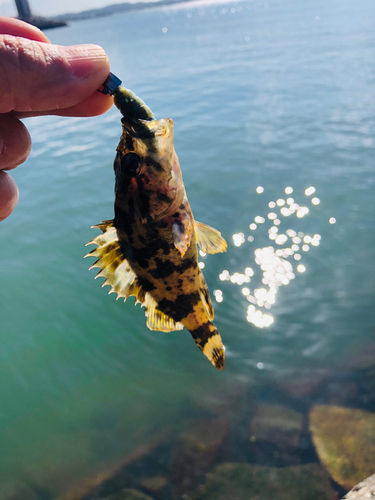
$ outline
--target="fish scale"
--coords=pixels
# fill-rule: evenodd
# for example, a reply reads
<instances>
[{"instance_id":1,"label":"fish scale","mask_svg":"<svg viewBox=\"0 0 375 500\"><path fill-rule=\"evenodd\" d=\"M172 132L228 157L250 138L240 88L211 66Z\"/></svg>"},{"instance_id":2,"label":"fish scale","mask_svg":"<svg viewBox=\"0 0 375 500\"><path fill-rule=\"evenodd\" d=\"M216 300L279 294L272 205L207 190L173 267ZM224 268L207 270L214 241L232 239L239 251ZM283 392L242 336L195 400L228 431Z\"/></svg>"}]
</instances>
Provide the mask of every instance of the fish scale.
<instances>
[{"instance_id":1,"label":"fish scale","mask_svg":"<svg viewBox=\"0 0 375 500\"><path fill-rule=\"evenodd\" d=\"M97 257L96 262L91 266L101 269L96 277L106 278L102 286L110 285L110 293L117 293L117 298L127 298L132 295L144 307L148 327L153 330L168 331L187 329L205 356L220 370L224 367L224 347L220 336L213 322L213 309L205 279L198 265L197 245L206 253L219 253L226 250L227 244L217 230L194 220L183 182L178 158L173 145L173 121L169 118L156 120L151 110L132 91L118 86L113 93L116 105L123 116L121 120L123 130L114 164L115 178L115 190L114 219L105 221L93 227L99 228L103 233L88 243L98 245L87 256Z\"/></svg>"}]
</instances>

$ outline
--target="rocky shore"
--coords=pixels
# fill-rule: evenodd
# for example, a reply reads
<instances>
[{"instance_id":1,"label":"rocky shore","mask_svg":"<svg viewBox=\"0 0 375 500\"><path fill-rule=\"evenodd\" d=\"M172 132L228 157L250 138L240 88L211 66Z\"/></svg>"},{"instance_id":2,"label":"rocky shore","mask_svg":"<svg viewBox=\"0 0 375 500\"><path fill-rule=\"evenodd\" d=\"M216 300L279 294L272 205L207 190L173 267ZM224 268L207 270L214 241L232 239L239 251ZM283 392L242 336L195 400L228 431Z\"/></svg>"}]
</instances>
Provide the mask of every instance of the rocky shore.
<instances>
[{"instance_id":1,"label":"rocky shore","mask_svg":"<svg viewBox=\"0 0 375 500\"><path fill-rule=\"evenodd\" d=\"M350 500L366 500L375 498L375 477L369 478L368 483L358 483L375 472L375 390L373 367L348 373L318 373L275 381L265 387L246 384L238 392L225 394L221 390L203 405L191 400L189 411L191 418L187 418L183 430L177 434L172 432L158 437L148 446L141 447L104 474L90 478L78 489L68 491L58 500L245 500L271 499L276 500L338 500L342 498Z\"/></svg>"}]
</instances>

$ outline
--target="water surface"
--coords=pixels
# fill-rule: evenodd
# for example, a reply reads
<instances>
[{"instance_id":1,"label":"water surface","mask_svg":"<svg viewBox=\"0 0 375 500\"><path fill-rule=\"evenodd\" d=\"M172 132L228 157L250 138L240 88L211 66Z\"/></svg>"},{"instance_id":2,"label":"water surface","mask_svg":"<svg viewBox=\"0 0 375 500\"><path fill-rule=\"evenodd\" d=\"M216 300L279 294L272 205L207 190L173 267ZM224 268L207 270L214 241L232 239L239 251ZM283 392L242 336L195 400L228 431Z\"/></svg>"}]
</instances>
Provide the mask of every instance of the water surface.
<instances>
[{"instance_id":1,"label":"water surface","mask_svg":"<svg viewBox=\"0 0 375 500\"><path fill-rule=\"evenodd\" d=\"M29 159L13 173L20 187L20 202L13 215L0 226L1 285L0 294L0 443L0 499L33 481L55 498L165 429L183 429L184 419L216 397L224 400L242 387L253 387L300 375L310 379L323 370L335 371L362 364L360 356L374 341L374 176L375 89L374 85L375 7L371 1L298 2L272 0L268 2L194 3L72 23L69 27L48 32L53 43L68 44L91 42L101 44L109 55L113 72L149 105L157 117L172 117L175 123L175 143L194 217L219 229L228 242L228 253L201 259L210 290L215 292L215 322L227 347L227 368L220 374L203 357L186 331L167 334L147 331L143 310L108 296L88 269L84 245L97 234L90 226L113 215L113 157L121 131L118 110L112 109L104 116L85 119L50 117L27 119L34 146ZM283 235L290 229L319 243L296 251L282 260L289 262L290 283L278 285L275 303L249 301L260 288L269 289L253 251L270 247L275 251L291 247L293 235L283 245L268 237L273 226ZM297 218L298 209L288 216L280 213L289 198L310 211ZM251 306L272 318L270 326L254 326ZM226 278L238 273L252 280L236 284ZM280 223L275 225L269 213L275 213ZM254 229L255 217L265 218ZM315 187L315 193L305 195L308 187Z\"/></svg>"}]
</instances>

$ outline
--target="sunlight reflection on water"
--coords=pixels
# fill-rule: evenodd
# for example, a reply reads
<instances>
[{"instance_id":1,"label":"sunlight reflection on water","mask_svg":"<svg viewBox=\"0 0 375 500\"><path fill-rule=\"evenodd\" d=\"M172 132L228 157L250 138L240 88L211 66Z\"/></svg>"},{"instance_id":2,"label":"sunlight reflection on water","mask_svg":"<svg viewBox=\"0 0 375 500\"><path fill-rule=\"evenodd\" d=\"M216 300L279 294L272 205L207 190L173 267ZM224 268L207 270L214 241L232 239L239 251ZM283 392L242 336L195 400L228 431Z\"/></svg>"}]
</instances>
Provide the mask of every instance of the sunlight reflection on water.
<instances>
[{"instance_id":1,"label":"sunlight reflection on water","mask_svg":"<svg viewBox=\"0 0 375 500\"><path fill-rule=\"evenodd\" d=\"M253 234L247 236L243 231L232 235L233 246L238 248L245 244L252 243L259 235L268 232L268 238L274 244L255 248L252 260L243 272L238 271L230 273L226 268L219 275L219 280L240 286L243 297L251 304L247 306L246 315L247 321L260 328L270 327L274 322L274 318L269 312L276 302L277 296L281 288L286 286L300 274L305 273L308 267L308 263L301 263L306 260L306 255L310 250L319 246L321 242L321 235L317 233L312 235L293 228L292 216L301 219L310 214L310 207L297 203L294 198L288 197L286 200L280 197L275 201L268 201L268 207L274 210L266 214L254 216L254 222L249 223L249 229ZM304 190L304 194L308 199L312 209L320 204L320 200L317 196L310 198L316 191L315 187L311 186ZM224 299L224 292L220 289L215 289L213 294L217 303L222 303ZM284 189L285 195L291 195L294 190L289 186ZM258 186L255 192L261 195L265 191L262 186ZM328 221L331 225L336 222L335 217L330 217ZM253 270L257 265L261 271L261 276ZM201 252L200 257L205 258L205 254ZM200 267L204 268L204 263L200 262ZM288 225L284 230L288 218Z\"/></svg>"}]
</instances>

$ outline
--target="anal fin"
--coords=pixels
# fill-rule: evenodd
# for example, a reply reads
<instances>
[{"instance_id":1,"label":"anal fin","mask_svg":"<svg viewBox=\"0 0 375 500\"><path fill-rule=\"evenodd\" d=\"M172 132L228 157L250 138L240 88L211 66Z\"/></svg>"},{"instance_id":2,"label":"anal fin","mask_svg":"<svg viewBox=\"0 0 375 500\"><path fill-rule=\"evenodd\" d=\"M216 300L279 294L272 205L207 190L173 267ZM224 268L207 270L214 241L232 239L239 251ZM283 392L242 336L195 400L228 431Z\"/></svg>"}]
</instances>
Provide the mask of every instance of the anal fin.
<instances>
[{"instance_id":1,"label":"anal fin","mask_svg":"<svg viewBox=\"0 0 375 500\"><path fill-rule=\"evenodd\" d=\"M181 330L183 329L183 325L180 323L174 321L173 319L166 315L157 308L157 303L150 293L146 293L145 300L145 314L147 318L147 327L152 330L164 331L165 332Z\"/></svg>"}]
</instances>

